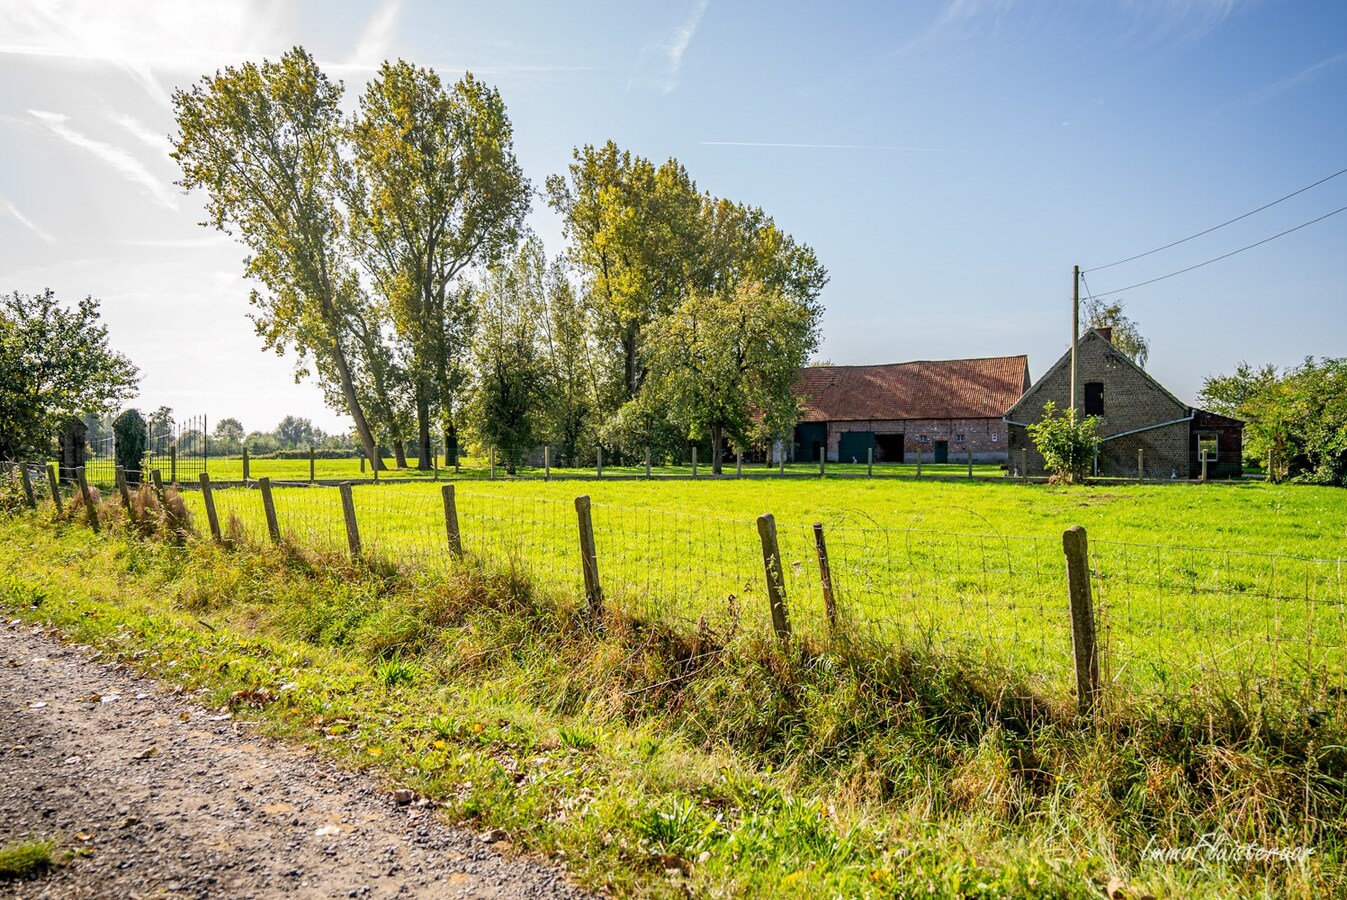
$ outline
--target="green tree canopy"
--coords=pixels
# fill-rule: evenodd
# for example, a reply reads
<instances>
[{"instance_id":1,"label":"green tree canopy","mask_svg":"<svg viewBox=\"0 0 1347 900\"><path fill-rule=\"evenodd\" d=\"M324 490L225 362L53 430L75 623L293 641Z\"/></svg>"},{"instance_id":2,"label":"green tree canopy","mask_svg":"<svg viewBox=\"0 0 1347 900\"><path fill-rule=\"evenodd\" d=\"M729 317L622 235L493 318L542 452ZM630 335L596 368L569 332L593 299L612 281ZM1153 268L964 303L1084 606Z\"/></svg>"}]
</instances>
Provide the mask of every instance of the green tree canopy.
<instances>
[{"instance_id":1,"label":"green tree canopy","mask_svg":"<svg viewBox=\"0 0 1347 900\"><path fill-rule=\"evenodd\" d=\"M1287 476L1299 481L1347 486L1347 358L1307 358L1301 365L1281 371L1270 364L1257 369L1242 361L1232 374L1206 378L1198 400L1212 410L1244 420L1245 455L1265 463L1270 452L1274 464L1268 475L1275 481Z\"/></svg>"},{"instance_id":2,"label":"green tree canopy","mask_svg":"<svg viewBox=\"0 0 1347 900\"><path fill-rule=\"evenodd\" d=\"M360 399L350 355L356 342L351 321L366 304L345 234L345 214L339 199L352 176L341 151L343 85L330 81L307 52L297 46L277 61L229 67L173 95L178 130L173 155L183 170L182 187L205 191L208 224L237 237L249 250L244 273L263 287L251 293L255 325L267 348L282 352L292 348L300 357L300 374L306 372L306 359L314 358L320 377L332 382L370 457L375 458L375 441Z\"/></svg>"},{"instance_id":3,"label":"green tree canopy","mask_svg":"<svg viewBox=\"0 0 1347 900\"><path fill-rule=\"evenodd\" d=\"M1092 297L1084 302L1084 311L1088 329L1105 327L1111 329L1111 342L1115 347L1139 366L1144 367L1149 357L1149 342L1141 333L1136 322L1125 314L1123 303L1116 301L1110 302L1104 298Z\"/></svg>"},{"instance_id":4,"label":"green tree canopy","mask_svg":"<svg viewBox=\"0 0 1347 900\"><path fill-rule=\"evenodd\" d=\"M711 438L713 473L721 472L721 449L726 439L740 449L778 437L799 418L799 404L791 389L818 343L818 308L752 282L744 282L727 295L695 294L669 315L658 320L651 332L651 389L664 403L672 420L694 440Z\"/></svg>"},{"instance_id":5,"label":"green tree canopy","mask_svg":"<svg viewBox=\"0 0 1347 900\"><path fill-rule=\"evenodd\" d=\"M349 130L356 173L348 198L352 233L361 251L359 259L385 302L398 336L407 347L406 376L413 388L420 468L429 468L431 406L438 406L440 427L452 428L455 398L462 381L473 310L453 284L470 266L494 263L516 241L530 205L530 187L512 151L512 129L499 93L468 74L446 90L436 72L401 61L384 64L365 90Z\"/></svg>"},{"instance_id":6,"label":"green tree canopy","mask_svg":"<svg viewBox=\"0 0 1347 900\"><path fill-rule=\"evenodd\" d=\"M470 418L475 433L486 443L501 452L511 475L525 452L533 448L543 425L547 400L552 386L543 348L541 324L545 315L545 290L546 266L540 243L530 241L510 261L493 268L477 298L479 327L472 347L475 376L470 406Z\"/></svg>"},{"instance_id":7,"label":"green tree canopy","mask_svg":"<svg viewBox=\"0 0 1347 900\"><path fill-rule=\"evenodd\" d=\"M92 412L106 412L134 394L138 381L138 370L125 356L109 348L107 328L100 322L98 302L88 296L73 308L62 307L51 289L32 295L15 292L0 297L0 458L13 459L48 453L62 420Z\"/></svg>"}]
</instances>

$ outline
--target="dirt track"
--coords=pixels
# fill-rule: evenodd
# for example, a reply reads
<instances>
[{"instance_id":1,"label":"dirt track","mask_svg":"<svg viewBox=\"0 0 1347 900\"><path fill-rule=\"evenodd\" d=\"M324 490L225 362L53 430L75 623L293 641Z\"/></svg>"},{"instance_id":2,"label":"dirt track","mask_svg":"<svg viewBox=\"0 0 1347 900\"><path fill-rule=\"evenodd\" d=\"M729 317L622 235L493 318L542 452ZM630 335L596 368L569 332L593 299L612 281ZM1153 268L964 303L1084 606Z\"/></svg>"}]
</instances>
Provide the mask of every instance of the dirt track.
<instances>
[{"instance_id":1,"label":"dirt track","mask_svg":"<svg viewBox=\"0 0 1347 900\"><path fill-rule=\"evenodd\" d=\"M214 897L579 897L558 870L527 860L507 859L481 836L439 823L433 808L416 803L401 807L369 777L342 771L310 753L251 736L241 723L173 696L155 682L129 674L124 667L90 660L89 651L64 646L29 625L0 624L0 845L30 836L61 838L56 854L75 849L78 855L37 880L0 882L0 897Z\"/></svg>"}]
</instances>

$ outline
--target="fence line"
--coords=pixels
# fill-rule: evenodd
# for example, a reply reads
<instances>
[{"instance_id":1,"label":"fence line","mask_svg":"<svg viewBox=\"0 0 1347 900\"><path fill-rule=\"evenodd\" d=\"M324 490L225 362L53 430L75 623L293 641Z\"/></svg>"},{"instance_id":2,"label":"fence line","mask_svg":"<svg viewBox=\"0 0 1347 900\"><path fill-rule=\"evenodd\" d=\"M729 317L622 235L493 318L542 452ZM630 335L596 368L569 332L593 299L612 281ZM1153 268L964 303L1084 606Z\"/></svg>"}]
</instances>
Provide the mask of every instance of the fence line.
<instances>
[{"instance_id":1,"label":"fence line","mask_svg":"<svg viewBox=\"0 0 1347 900\"><path fill-rule=\"evenodd\" d=\"M361 554L442 572L458 564L448 533L456 527L464 556L473 563L526 574L540 589L573 598L601 595L603 603L629 614L682 626L740 627L825 641L838 633L895 647L923 647L1007 665L1047 692L1135 696L1165 695L1194 690L1251 690L1312 705L1347 698L1347 598L1342 560L1090 539L1086 575L1098 644L1087 651L1101 673L1081 683L1073 650L1071 593L1062 539L894 528L843 514L811 524L773 521L771 546L756 521L596 503L588 504L595 579L586 585L582 519L570 501L502 495L447 486L452 505L438 491L382 489L372 485L297 488L274 482L275 528L283 542L324 552ZM261 489L216 486L210 493L226 537L262 545L272 540ZM36 467L26 468L36 506L43 507ZM27 503L20 469L11 470L15 496ZM204 518L204 497L185 495L193 514ZM820 534L826 535L826 584L820 564ZM781 594L781 618L772 615L774 592Z\"/></svg>"}]
</instances>

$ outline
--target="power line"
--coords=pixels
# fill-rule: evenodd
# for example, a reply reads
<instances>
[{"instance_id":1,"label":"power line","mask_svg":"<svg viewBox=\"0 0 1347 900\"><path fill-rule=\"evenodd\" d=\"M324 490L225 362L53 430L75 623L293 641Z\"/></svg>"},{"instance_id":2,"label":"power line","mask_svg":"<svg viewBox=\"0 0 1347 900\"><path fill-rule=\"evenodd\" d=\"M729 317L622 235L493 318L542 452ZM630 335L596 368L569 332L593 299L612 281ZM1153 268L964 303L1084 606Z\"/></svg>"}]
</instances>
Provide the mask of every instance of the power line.
<instances>
[{"instance_id":1,"label":"power line","mask_svg":"<svg viewBox=\"0 0 1347 900\"><path fill-rule=\"evenodd\" d=\"M1347 205L1309 221L1301 224L1264 239L1205 261L1170 273L1119 289L1101 292L1101 295L1113 295L1158 282L1205 266L1225 259L1247 250L1252 249L1331 217L1347 210Z\"/></svg>"},{"instance_id":2,"label":"power line","mask_svg":"<svg viewBox=\"0 0 1347 900\"><path fill-rule=\"evenodd\" d=\"M1098 267L1093 267L1087 271L1099 271L1139 259L1179 245L1212 232L1258 213L1320 185L1347 172L1346 167L1311 184L1244 214L1184 238L1142 253Z\"/></svg>"}]
</instances>

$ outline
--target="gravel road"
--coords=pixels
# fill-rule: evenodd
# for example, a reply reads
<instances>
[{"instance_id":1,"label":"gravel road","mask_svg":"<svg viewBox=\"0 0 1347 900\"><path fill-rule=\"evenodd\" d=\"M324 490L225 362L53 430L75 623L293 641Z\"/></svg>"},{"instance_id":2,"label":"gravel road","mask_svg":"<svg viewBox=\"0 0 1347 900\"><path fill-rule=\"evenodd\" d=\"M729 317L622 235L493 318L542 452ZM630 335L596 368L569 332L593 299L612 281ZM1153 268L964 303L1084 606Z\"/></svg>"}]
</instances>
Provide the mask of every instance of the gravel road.
<instances>
[{"instance_id":1,"label":"gravel road","mask_svg":"<svg viewBox=\"0 0 1347 900\"><path fill-rule=\"evenodd\" d=\"M120 665L98 662L87 648L65 646L33 626L0 623L0 845L30 836L61 838L57 853L76 849L80 854L38 879L0 883L0 897L50 898L479 897L487 898L580 897L561 871L534 861L506 858L491 841L503 834L477 835L440 823L433 808L415 801L403 807L369 776L343 771L311 753L258 737L218 711L195 706Z\"/></svg>"}]
</instances>

